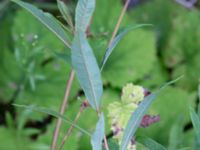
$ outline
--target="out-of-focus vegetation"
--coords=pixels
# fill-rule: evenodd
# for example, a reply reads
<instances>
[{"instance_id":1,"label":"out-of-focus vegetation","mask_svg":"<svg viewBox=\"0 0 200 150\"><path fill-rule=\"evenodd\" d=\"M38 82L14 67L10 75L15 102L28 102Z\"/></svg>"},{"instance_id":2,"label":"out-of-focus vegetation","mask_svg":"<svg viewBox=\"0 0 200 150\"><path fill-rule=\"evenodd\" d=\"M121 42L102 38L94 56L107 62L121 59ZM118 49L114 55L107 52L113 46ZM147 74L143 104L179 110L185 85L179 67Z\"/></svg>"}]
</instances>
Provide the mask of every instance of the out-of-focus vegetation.
<instances>
[{"instance_id":1,"label":"out-of-focus vegetation","mask_svg":"<svg viewBox=\"0 0 200 150\"><path fill-rule=\"evenodd\" d=\"M124 85L129 82L141 85L152 91L162 84L179 76L184 75L183 79L166 89L153 104L149 112L155 115L160 115L160 121L148 128L142 128L138 130L137 135L146 136L151 138L172 150L187 147L192 150L195 149L198 138L196 132L193 128L190 116L190 107L196 110L199 98L198 95L198 86L200 78L200 38L200 21L199 2L189 9L172 0L141 0L141 2L130 6L124 19L120 30L133 24L142 23L153 24L153 27L145 27L132 31L125 36L116 48L106 64L102 73L104 85L103 108L106 113L108 104L112 102L120 99L121 90ZM44 150L49 149L55 124L55 119L50 116L21 109L13 106L12 103L42 106L58 111L63 97L66 83L70 70L69 59L66 54L70 52L58 39L29 13L6 0L0 1L0 142L0 150ZM101 59L105 51L109 39L112 33L123 5L120 0L97 0L96 8L90 29L89 39L100 64ZM81 101L84 97L76 78L70 94L70 101L65 115L73 121L80 107ZM87 150L91 149L89 138L78 131L74 130L72 134L64 145L64 149L75 150ZM87 108L81 115L78 125L92 132L98 119L92 112L92 108ZM45 10L53 13L61 22L64 20L58 12L56 2L36 1L31 1L37 6ZM72 16L74 15L75 1L66 1ZM70 126L63 123L59 140L61 140L69 127ZM106 117L106 133L110 134L110 125ZM143 149L145 148L138 143L138 149ZM196 113L192 112L194 119ZM196 114L197 118L200 116Z\"/></svg>"}]
</instances>

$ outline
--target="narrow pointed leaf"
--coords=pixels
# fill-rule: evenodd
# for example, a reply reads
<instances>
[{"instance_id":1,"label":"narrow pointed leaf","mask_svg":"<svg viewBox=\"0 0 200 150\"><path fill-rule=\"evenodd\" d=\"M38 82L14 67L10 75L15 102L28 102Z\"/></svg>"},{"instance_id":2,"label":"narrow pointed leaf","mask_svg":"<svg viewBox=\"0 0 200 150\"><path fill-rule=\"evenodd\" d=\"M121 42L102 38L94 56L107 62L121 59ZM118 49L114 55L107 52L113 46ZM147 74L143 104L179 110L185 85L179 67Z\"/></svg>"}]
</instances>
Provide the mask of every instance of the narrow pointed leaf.
<instances>
[{"instance_id":1,"label":"narrow pointed leaf","mask_svg":"<svg viewBox=\"0 0 200 150\"><path fill-rule=\"evenodd\" d=\"M163 89L169 85L174 83L175 82L180 79L180 77L176 79L167 83L163 86L157 91L144 98L144 100L140 103L138 107L132 115L129 120L125 129L124 133L120 147L120 150L126 150L127 148L127 146L131 139L134 135L140 124L142 120L142 119L146 112L149 108L151 104L155 99L162 89Z\"/></svg>"},{"instance_id":2,"label":"narrow pointed leaf","mask_svg":"<svg viewBox=\"0 0 200 150\"><path fill-rule=\"evenodd\" d=\"M119 35L117 35L113 41L109 46L106 51L104 55L104 57L102 61L101 68L102 71L103 69L103 68L106 62L113 51L114 49L122 38L129 32L132 30L145 26L150 26L150 24L138 24L140 25L135 25L124 30L123 32L119 33Z\"/></svg>"},{"instance_id":3,"label":"narrow pointed leaf","mask_svg":"<svg viewBox=\"0 0 200 150\"><path fill-rule=\"evenodd\" d=\"M71 125L82 132L90 136L92 135L89 133L89 132L78 126L64 116L60 114L59 113L47 108L42 107L30 106L23 105L13 104L14 106L26 109L33 111L35 111L45 113L49 115L54 116L54 117L62 119L63 121Z\"/></svg>"},{"instance_id":4,"label":"narrow pointed leaf","mask_svg":"<svg viewBox=\"0 0 200 150\"><path fill-rule=\"evenodd\" d=\"M51 31L68 47L70 48L70 46L69 42L67 38L68 37L64 30L57 21L51 14L43 12L43 11L28 3L17 0L11 0L16 3L28 11L35 17Z\"/></svg>"},{"instance_id":5,"label":"narrow pointed leaf","mask_svg":"<svg viewBox=\"0 0 200 150\"><path fill-rule=\"evenodd\" d=\"M76 12L75 23L76 31L81 30L83 32L85 32L87 29L90 23L91 18L93 13L95 9L95 0L78 0L78 3L76 8Z\"/></svg>"},{"instance_id":6,"label":"narrow pointed leaf","mask_svg":"<svg viewBox=\"0 0 200 150\"><path fill-rule=\"evenodd\" d=\"M72 65L75 70L80 84L82 88L83 89L87 99L92 107L96 110L98 110L100 105L100 102L103 90L102 82L101 77L100 70L97 63L96 59L90 46L87 40L86 35L82 32L77 32L77 35L76 33L75 38L72 45Z\"/></svg>"},{"instance_id":7,"label":"narrow pointed leaf","mask_svg":"<svg viewBox=\"0 0 200 150\"><path fill-rule=\"evenodd\" d=\"M63 17L68 24L71 28L72 30L73 28L73 24L72 19L70 15L69 9L68 8L63 1L59 0L57 0L58 8Z\"/></svg>"},{"instance_id":8,"label":"narrow pointed leaf","mask_svg":"<svg viewBox=\"0 0 200 150\"><path fill-rule=\"evenodd\" d=\"M102 150L102 143L104 136L105 130L105 126L104 117L103 113L102 113L96 126L96 129L91 138L92 149L95 150Z\"/></svg>"},{"instance_id":9,"label":"narrow pointed leaf","mask_svg":"<svg viewBox=\"0 0 200 150\"><path fill-rule=\"evenodd\" d=\"M167 150L164 146L158 143L152 139L144 137L139 137L138 139L137 137L137 142L141 143L143 145L149 149L150 150Z\"/></svg>"}]
</instances>

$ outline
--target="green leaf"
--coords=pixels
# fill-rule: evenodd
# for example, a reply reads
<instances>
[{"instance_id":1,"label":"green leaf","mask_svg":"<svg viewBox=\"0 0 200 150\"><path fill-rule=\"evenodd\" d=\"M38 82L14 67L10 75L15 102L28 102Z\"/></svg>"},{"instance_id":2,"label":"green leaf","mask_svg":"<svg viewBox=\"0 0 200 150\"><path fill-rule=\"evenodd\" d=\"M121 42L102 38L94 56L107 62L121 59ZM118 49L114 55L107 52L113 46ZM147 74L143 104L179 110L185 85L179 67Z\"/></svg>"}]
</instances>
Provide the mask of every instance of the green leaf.
<instances>
[{"instance_id":1,"label":"green leaf","mask_svg":"<svg viewBox=\"0 0 200 150\"><path fill-rule=\"evenodd\" d=\"M117 142L111 139L108 139L108 142L109 150L119 150L119 146ZM104 146L103 149L104 150L106 150Z\"/></svg>"},{"instance_id":2,"label":"green leaf","mask_svg":"<svg viewBox=\"0 0 200 150\"><path fill-rule=\"evenodd\" d=\"M60 12L64 18L65 20L68 24L73 31L73 27L74 29L72 19L71 17L69 13L70 13L68 8L63 1L59 0L57 0L58 7Z\"/></svg>"},{"instance_id":3,"label":"green leaf","mask_svg":"<svg viewBox=\"0 0 200 150\"><path fill-rule=\"evenodd\" d=\"M34 111L45 113L49 115L54 116L54 117L62 119L62 120L71 125L77 129L90 136L92 135L87 131L83 129L77 125L75 124L64 116L60 114L59 113L47 108L33 106L29 106L23 105L13 104L14 106L23 108Z\"/></svg>"},{"instance_id":4,"label":"green leaf","mask_svg":"<svg viewBox=\"0 0 200 150\"><path fill-rule=\"evenodd\" d=\"M122 32L117 35L111 44L110 44L105 53L104 56L103 61L102 59L101 70L102 70L105 64L112 52L119 42L126 34L132 30L145 26L150 26L147 24L141 24L137 25L133 25L133 26L126 29Z\"/></svg>"},{"instance_id":5,"label":"green leaf","mask_svg":"<svg viewBox=\"0 0 200 150\"><path fill-rule=\"evenodd\" d=\"M34 16L43 24L59 38L66 46L70 48L70 46L69 42L67 38L68 37L65 32L64 30L57 21L51 14L47 13L45 13L41 10L30 4L17 0L13 0L13 2L17 3L19 5L24 8L28 11Z\"/></svg>"},{"instance_id":6,"label":"green leaf","mask_svg":"<svg viewBox=\"0 0 200 150\"><path fill-rule=\"evenodd\" d=\"M83 32L85 32L87 29L90 23L91 18L95 8L95 0L79 0L76 8L75 24L76 31L81 30Z\"/></svg>"},{"instance_id":7,"label":"green leaf","mask_svg":"<svg viewBox=\"0 0 200 150\"><path fill-rule=\"evenodd\" d=\"M190 114L191 118L195 133L196 137L195 149L197 150L200 146L200 118L194 110L193 108L190 108Z\"/></svg>"},{"instance_id":8,"label":"green leaf","mask_svg":"<svg viewBox=\"0 0 200 150\"><path fill-rule=\"evenodd\" d=\"M102 143L104 136L105 130L105 126L104 117L103 113L102 113L99 118L99 120L96 126L96 129L92 136L91 141L92 146L93 150L102 150Z\"/></svg>"},{"instance_id":9,"label":"green leaf","mask_svg":"<svg viewBox=\"0 0 200 150\"><path fill-rule=\"evenodd\" d=\"M140 137L136 139L137 141L138 142L142 144L150 150L167 150L164 146L158 143L152 139L144 137Z\"/></svg>"},{"instance_id":10,"label":"green leaf","mask_svg":"<svg viewBox=\"0 0 200 150\"><path fill-rule=\"evenodd\" d=\"M183 139L183 132L181 126L183 124L183 120L182 118L178 118L176 122L172 125L169 135L168 150L177 150L180 146Z\"/></svg>"},{"instance_id":11,"label":"green leaf","mask_svg":"<svg viewBox=\"0 0 200 150\"><path fill-rule=\"evenodd\" d=\"M145 134L146 136L150 137L155 140L162 144L162 145L169 146L169 142L171 136L171 132L174 125L178 121L176 120L181 119L181 120L178 124L178 128L182 131L183 137L179 134L175 136L180 138L177 139L181 145L178 145L178 149L180 146L184 146L186 147L191 145L192 141L190 142L189 138L185 139L185 141L183 141L186 135L183 131L185 125L186 124L190 121L189 108L188 106L195 106L196 94L197 93L189 93L186 91L182 89L176 88L175 86L171 86L167 88L166 88L164 92L160 93L156 100L151 107L148 112L153 115L159 115L161 119L160 120L159 122L147 128L140 128L138 134L143 135ZM177 132L172 134L177 134L178 131L175 129L173 129ZM174 111L168 111L170 110L169 109Z\"/></svg>"},{"instance_id":12,"label":"green leaf","mask_svg":"<svg viewBox=\"0 0 200 150\"><path fill-rule=\"evenodd\" d=\"M162 89L163 89L167 86L174 83L175 82L179 79L180 79L180 77L176 79L165 84L157 91L144 98L145 99L141 102L136 110L130 118L125 129L124 134L122 140L122 142L120 146L120 150L126 150L128 144L131 139L135 133L140 124L142 119L146 112L149 108L151 104L155 99Z\"/></svg>"},{"instance_id":13,"label":"green leaf","mask_svg":"<svg viewBox=\"0 0 200 150\"><path fill-rule=\"evenodd\" d=\"M97 110L99 110L100 103L103 90L101 78L100 70L96 61L95 57L91 48L86 38L86 35L82 32L77 32L77 35L76 33L75 38L72 45L72 65L76 72L81 86L82 87L87 98L87 99L92 107Z\"/></svg>"}]
</instances>

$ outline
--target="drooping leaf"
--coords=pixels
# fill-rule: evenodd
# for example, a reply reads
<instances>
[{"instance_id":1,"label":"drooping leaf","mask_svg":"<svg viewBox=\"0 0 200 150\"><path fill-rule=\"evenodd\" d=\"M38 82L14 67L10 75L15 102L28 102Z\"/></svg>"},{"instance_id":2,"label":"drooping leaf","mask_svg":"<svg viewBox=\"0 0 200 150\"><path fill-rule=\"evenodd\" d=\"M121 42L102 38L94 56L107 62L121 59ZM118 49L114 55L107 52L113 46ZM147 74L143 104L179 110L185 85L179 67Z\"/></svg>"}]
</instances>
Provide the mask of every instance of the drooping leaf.
<instances>
[{"instance_id":1,"label":"drooping leaf","mask_svg":"<svg viewBox=\"0 0 200 150\"><path fill-rule=\"evenodd\" d=\"M178 80L180 79L180 77L176 79L165 84L157 91L144 98L144 100L139 104L138 108L134 112L130 118L126 126L122 140L120 147L120 150L126 150L127 147L129 142L134 135L141 122L142 119L146 112L149 108L151 104L155 99L158 95L162 89L166 88L168 85L172 84Z\"/></svg>"},{"instance_id":2,"label":"drooping leaf","mask_svg":"<svg viewBox=\"0 0 200 150\"><path fill-rule=\"evenodd\" d=\"M14 0L12 1L16 3L28 11L34 16L43 24L59 38L66 46L70 48L70 44L67 38L68 37L65 31L64 30L57 21L51 14L47 13L45 13L41 10L32 5L25 2L23 2L18 0Z\"/></svg>"},{"instance_id":3,"label":"drooping leaf","mask_svg":"<svg viewBox=\"0 0 200 150\"><path fill-rule=\"evenodd\" d=\"M104 136L105 130L105 126L104 117L103 113L102 113L99 118L99 120L96 126L96 129L91 138L91 142L93 150L102 150L102 143Z\"/></svg>"},{"instance_id":4,"label":"drooping leaf","mask_svg":"<svg viewBox=\"0 0 200 150\"><path fill-rule=\"evenodd\" d=\"M23 108L34 111L45 113L49 115L54 116L54 117L62 119L62 120L71 125L77 129L90 136L91 134L87 131L83 129L77 125L75 124L64 116L60 114L59 113L47 108L33 106L29 106L23 105L13 104L14 106Z\"/></svg>"},{"instance_id":5,"label":"drooping leaf","mask_svg":"<svg viewBox=\"0 0 200 150\"><path fill-rule=\"evenodd\" d=\"M101 70L102 70L105 64L112 52L119 42L126 34L132 30L145 26L148 26L148 24L141 24L137 25L133 25L133 26L126 29L122 32L117 35L111 44L110 44L105 53L104 56L103 61L102 59Z\"/></svg>"},{"instance_id":6,"label":"drooping leaf","mask_svg":"<svg viewBox=\"0 0 200 150\"><path fill-rule=\"evenodd\" d=\"M95 57L91 48L86 38L86 37L85 33L81 32L77 32L75 36L75 38L72 45L72 65L76 72L81 86L83 89L87 99L92 107L97 110L98 110L100 105L101 99L102 94L103 90L101 78L100 70L96 61Z\"/></svg>"},{"instance_id":7,"label":"drooping leaf","mask_svg":"<svg viewBox=\"0 0 200 150\"><path fill-rule=\"evenodd\" d=\"M95 8L95 0L79 0L76 8L75 24L76 31L81 30L83 32L85 32L87 29L90 23L91 18Z\"/></svg>"},{"instance_id":8,"label":"drooping leaf","mask_svg":"<svg viewBox=\"0 0 200 150\"><path fill-rule=\"evenodd\" d=\"M164 146L158 143L152 139L144 137L139 137L138 139L137 137L137 142L141 143L142 144L150 150L167 150Z\"/></svg>"}]
</instances>

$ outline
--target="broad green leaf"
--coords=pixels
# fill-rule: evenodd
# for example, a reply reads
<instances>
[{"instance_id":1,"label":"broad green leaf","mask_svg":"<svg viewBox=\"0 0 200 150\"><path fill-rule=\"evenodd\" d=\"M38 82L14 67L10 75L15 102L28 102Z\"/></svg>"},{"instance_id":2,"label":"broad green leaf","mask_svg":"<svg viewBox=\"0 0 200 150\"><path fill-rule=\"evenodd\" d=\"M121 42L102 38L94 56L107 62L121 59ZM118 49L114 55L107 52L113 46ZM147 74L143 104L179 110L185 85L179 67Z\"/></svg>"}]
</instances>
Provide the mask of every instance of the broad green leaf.
<instances>
[{"instance_id":1,"label":"broad green leaf","mask_svg":"<svg viewBox=\"0 0 200 150\"><path fill-rule=\"evenodd\" d=\"M33 106L29 106L23 105L13 104L14 106L30 110L40 112L45 113L49 115L54 116L54 117L62 119L62 120L71 125L77 129L90 136L92 135L87 131L83 129L77 125L75 124L64 116L60 114L59 113L47 108Z\"/></svg>"},{"instance_id":2,"label":"broad green leaf","mask_svg":"<svg viewBox=\"0 0 200 150\"><path fill-rule=\"evenodd\" d=\"M96 110L99 110L100 103L103 90L101 78L100 70L97 63L91 47L90 46L87 40L86 36L84 32L77 32L77 35L76 33L75 38L72 45L72 65L75 70L79 80L80 84L83 89L87 99L92 107Z\"/></svg>"},{"instance_id":3,"label":"broad green leaf","mask_svg":"<svg viewBox=\"0 0 200 150\"><path fill-rule=\"evenodd\" d=\"M178 80L180 79L180 77L163 85L160 89L146 97L144 99L139 105L135 112L133 114L130 118L126 126L122 140L122 142L120 146L120 150L126 150L127 147L129 142L134 135L141 122L142 119L146 112L149 108L151 104L155 99L158 95L162 89L166 88L168 85L172 84Z\"/></svg>"},{"instance_id":4,"label":"broad green leaf","mask_svg":"<svg viewBox=\"0 0 200 150\"><path fill-rule=\"evenodd\" d=\"M102 59L101 70L102 70L105 64L112 52L119 42L126 34L132 30L145 26L148 26L148 24L141 24L137 25L133 25L133 26L126 29L122 32L117 35L111 44L110 44L105 53L104 56L103 61Z\"/></svg>"},{"instance_id":5,"label":"broad green leaf","mask_svg":"<svg viewBox=\"0 0 200 150\"><path fill-rule=\"evenodd\" d=\"M195 149L198 150L198 149L200 146L200 118L194 110L192 107L190 110L190 114L191 118L195 133L196 137Z\"/></svg>"},{"instance_id":6,"label":"broad green leaf","mask_svg":"<svg viewBox=\"0 0 200 150\"><path fill-rule=\"evenodd\" d=\"M96 126L96 129L91 138L91 142L93 150L102 150L102 143L104 136L105 131L105 127L104 114L102 113L99 118L99 120Z\"/></svg>"},{"instance_id":7,"label":"broad green leaf","mask_svg":"<svg viewBox=\"0 0 200 150\"><path fill-rule=\"evenodd\" d=\"M70 13L68 8L64 2L60 0L57 0L58 6L60 12L64 18L66 22L67 22L71 29L73 30L74 27L73 26L72 17L71 19Z\"/></svg>"},{"instance_id":8,"label":"broad green leaf","mask_svg":"<svg viewBox=\"0 0 200 150\"><path fill-rule=\"evenodd\" d=\"M181 10L183 11L180 11L181 14L177 17L174 25L172 30L172 34L168 43L167 48L162 51L165 64L168 66L166 67L172 68L172 76L173 78L179 76L180 74L184 74L185 78L178 83L176 84L180 87L189 91L194 91L198 85L198 81L200 74L199 69L200 71L200 66L199 62L200 58L200 53L199 49L200 45L199 41L200 37L200 28L199 24L200 24L199 13L197 10L189 11L191 12ZM185 20L189 20L186 24ZM189 36L184 36L186 35L191 35Z\"/></svg>"},{"instance_id":9,"label":"broad green leaf","mask_svg":"<svg viewBox=\"0 0 200 150\"><path fill-rule=\"evenodd\" d=\"M150 150L167 150L164 146L158 143L152 139L144 137L139 137L138 139L137 137L137 142L141 143L142 144Z\"/></svg>"},{"instance_id":10,"label":"broad green leaf","mask_svg":"<svg viewBox=\"0 0 200 150\"><path fill-rule=\"evenodd\" d=\"M87 29L90 23L91 18L95 8L95 0L78 0L78 3L76 9L75 24L76 31L82 30L80 31L85 32Z\"/></svg>"},{"instance_id":11,"label":"broad green leaf","mask_svg":"<svg viewBox=\"0 0 200 150\"><path fill-rule=\"evenodd\" d=\"M18 130L9 130L9 128L3 127L4 126L0 127L0 142L1 140L0 149L3 150L17 150L15 149L22 150L30 150L30 148L33 143L33 141L32 141L27 137L29 136L25 136L24 133L20 133L20 134L16 131Z\"/></svg>"},{"instance_id":12,"label":"broad green leaf","mask_svg":"<svg viewBox=\"0 0 200 150\"><path fill-rule=\"evenodd\" d=\"M16 3L28 11L34 16L43 24L59 38L66 46L70 48L70 46L69 42L67 38L68 37L64 30L57 21L51 14L46 13L32 5L18 0L14 0L12 1Z\"/></svg>"}]
</instances>

